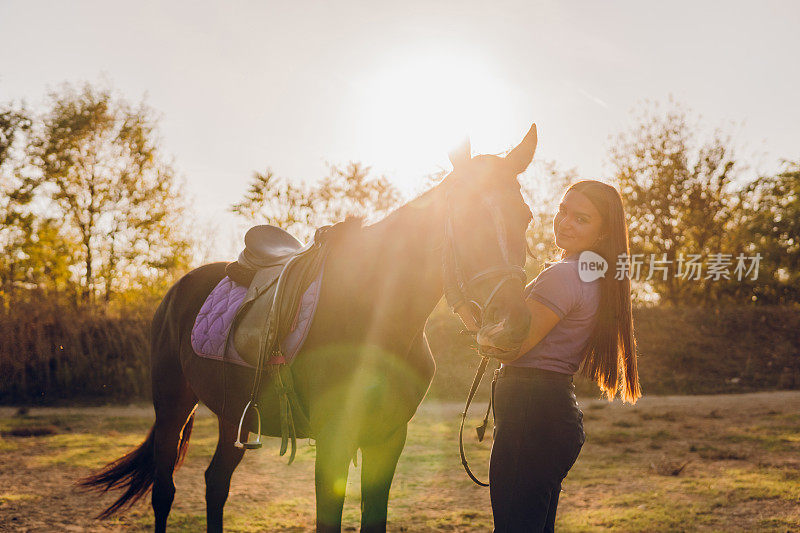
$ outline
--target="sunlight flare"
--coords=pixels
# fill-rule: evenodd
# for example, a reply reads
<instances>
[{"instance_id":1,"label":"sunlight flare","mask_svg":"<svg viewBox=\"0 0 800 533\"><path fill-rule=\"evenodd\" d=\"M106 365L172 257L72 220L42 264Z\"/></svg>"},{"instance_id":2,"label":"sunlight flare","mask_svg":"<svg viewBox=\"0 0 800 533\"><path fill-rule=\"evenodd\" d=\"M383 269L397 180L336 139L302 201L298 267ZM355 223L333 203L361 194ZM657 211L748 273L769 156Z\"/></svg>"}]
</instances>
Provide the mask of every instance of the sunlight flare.
<instances>
[{"instance_id":1,"label":"sunlight flare","mask_svg":"<svg viewBox=\"0 0 800 533\"><path fill-rule=\"evenodd\" d=\"M367 75L359 87L362 99L358 122L358 141L365 154L375 160L399 169L433 164L443 161L448 149L454 147L468 135L479 144L484 140L496 140L492 148L505 149L497 144L497 140L507 138L509 131L513 131L513 88L485 62L471 55L442 52L421 52L402 60L393 60L381 68Z\"/></svg>"}]
</instances>

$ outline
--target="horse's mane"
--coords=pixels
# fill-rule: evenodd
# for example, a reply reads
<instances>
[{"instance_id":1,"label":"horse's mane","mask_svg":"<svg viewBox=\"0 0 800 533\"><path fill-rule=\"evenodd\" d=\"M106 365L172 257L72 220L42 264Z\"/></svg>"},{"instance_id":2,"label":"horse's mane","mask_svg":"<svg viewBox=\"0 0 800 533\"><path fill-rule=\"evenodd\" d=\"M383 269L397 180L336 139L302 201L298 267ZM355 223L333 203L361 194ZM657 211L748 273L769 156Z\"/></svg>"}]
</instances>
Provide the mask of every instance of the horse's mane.
<instances>
[{"instance_id":1,"label":"horse's mane","mask_svg":"<svg viewBox=\"0 0 800 533\"><path fill-rule=\"evenodd\" d=\"M328 230L329 239L338 240L349 237L362 229L364 225L364 217L362 216L347 215L345 219L332 225Z\"/></svg>"}]
</instances>

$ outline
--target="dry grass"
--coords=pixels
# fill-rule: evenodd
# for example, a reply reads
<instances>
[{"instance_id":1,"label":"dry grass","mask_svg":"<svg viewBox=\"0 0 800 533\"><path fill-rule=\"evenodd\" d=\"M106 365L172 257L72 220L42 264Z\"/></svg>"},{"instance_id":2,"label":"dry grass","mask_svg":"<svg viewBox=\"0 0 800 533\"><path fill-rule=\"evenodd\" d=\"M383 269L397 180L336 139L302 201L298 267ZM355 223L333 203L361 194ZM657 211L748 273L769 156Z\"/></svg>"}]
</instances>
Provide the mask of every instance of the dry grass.
<instances>
[{"instance_id":1,"label":"dry grass","mask_svg":"<svg viewBox=\"0 0 800 533\"><path fill-rule=\"evenodd\" d=\"M580 458L564 484L557 529L561 531L799 531L800 527L800 392L777 392L740 395L644 398L634 407L594 400L581 401L588 438ZM26 416L15 416L12 408L0 408L0 431L21 427L55 426L58 434L28 437L2 437L0 446L0 531L147 531L153 523L148 503L139 505L122 517L101 524L90 518L112 499L72 491L73 481L140 442L153 419L150 407L32 409ZM409 440L398 467L390 502L390 531L488 531L492 523L488 491L473 485L461 470L456 441L459 404L426 402L410 426ZM259 452L249 452L235 475L226 514L226 531L307 531L314 525L313 448L302 446L295 464L288 468L277 454L277 441ZM173 531L204 531L203 475L216 440L215 420L202 410L194 429L187 462L176 475L177 495L169 523ZM353 468L348 482L344 530L354 530L358 523L359 468ZM468 451L478 473L486 471L490 441L470 444Z\"/></svg>"}]
</instances>

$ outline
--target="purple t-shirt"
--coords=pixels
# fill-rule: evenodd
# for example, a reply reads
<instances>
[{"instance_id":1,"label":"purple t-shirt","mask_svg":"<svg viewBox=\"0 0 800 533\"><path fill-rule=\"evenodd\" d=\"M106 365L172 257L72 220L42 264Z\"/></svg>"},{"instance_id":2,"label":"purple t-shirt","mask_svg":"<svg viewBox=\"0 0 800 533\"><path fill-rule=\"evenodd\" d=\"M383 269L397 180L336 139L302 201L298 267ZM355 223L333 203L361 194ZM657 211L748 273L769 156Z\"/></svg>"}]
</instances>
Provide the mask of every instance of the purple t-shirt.
<instances>
[{"instance_id":1,"label":"purple t-shirt","mask_svg":"<svg viewBox=\"0 0 800 533\"><path fill-rule=\"evenodd\" d=\"M568 374L573 374L577 372L582 362L582 352L589 340L594 328L600 300L600 279L589 282L582 281L579 276L577 257L571 256L548 266L525 288L525 297L541 302L559 316L560 320L546 336L534 347L512 363L512 366L531 367Z\"/></svg>"}]
</instances>

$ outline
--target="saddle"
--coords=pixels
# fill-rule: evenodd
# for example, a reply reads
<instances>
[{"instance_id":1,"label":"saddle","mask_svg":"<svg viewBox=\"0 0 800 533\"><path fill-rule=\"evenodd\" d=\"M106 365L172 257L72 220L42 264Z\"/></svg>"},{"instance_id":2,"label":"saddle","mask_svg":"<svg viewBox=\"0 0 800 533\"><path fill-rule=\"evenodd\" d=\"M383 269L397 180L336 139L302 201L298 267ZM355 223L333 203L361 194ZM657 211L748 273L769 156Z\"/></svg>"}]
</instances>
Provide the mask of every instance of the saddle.
<instances>
[{"instance_id":1,"label":"saddle","mask_svg":"<svg viewBox=\"0 0 800 533\"><path fill-rule=\"evenodd\" d=\"M245 236L245 248L240 254L236 262L230 263L226 268L226 275L238 283L245 286L250 285L256 272L262 269L287 264L289 260L303 248L302 244L294 237L283 229L269 225L261 225L250 228Z\"/></svg>"},{"instance_id":2,"label":"saddle","mask_svg":"<svg viewBox=\"0 0 800 533\"><path fill-rule=\"evenodd\" d=\"M236 350L246 362L257 366L260 359L265 358L265 362L272 364L283 363L279 342L289 331L303 293L319 274L326 252L324 242L325 228L320 229L310 243L305 246L287 232L277 227L266 225L252 227L245 236L245 247L236 261L226 266L226 274L235 281L249 287L233 321L232 341Z\"/></svg>"},{"instance_id":3,"label":"saddle","mask_svg":"<svg viewBox=\"0 0 800 533\"><path fill-rule=\"evenodd\" d=\"M263 225L250 228L245 237L245 247L237 260L226 267L226 276L249 288L234 316L228 339L243 359L257 368L250 400L241 416L236 446L252 449L260 447L260 412L258 408L259 395L263 374L267 373L281 403L281 425L282 441L280 455L284 455L290 438L292 446L291 463L296 449L295 438L296 434L310 434L310 423L294 391L291 370L281 350L281 341L292 328L301 298L310 284L316 280L321 272L327 252L329 226L318 229L312 241L305 246L285 231L273 226ZM259 434L254 442L241 442L241 430L249 409L255 410L258 416ZM299 421L300 428L295 428L295 420Z\"/></svg>"}]
</instances>

